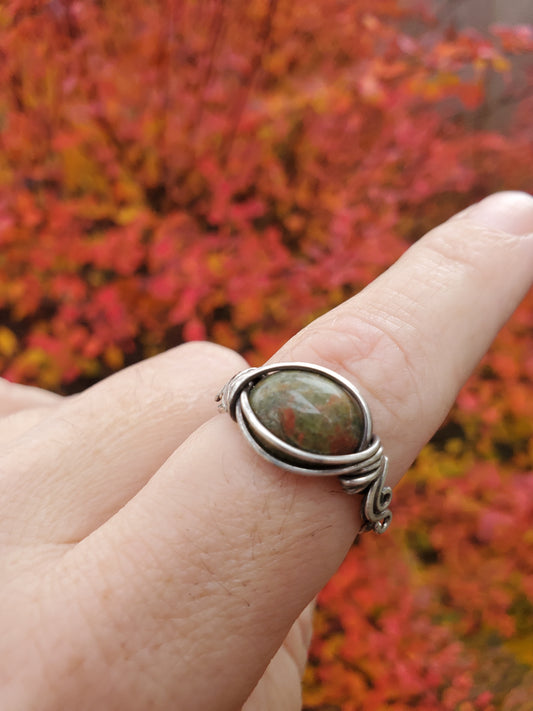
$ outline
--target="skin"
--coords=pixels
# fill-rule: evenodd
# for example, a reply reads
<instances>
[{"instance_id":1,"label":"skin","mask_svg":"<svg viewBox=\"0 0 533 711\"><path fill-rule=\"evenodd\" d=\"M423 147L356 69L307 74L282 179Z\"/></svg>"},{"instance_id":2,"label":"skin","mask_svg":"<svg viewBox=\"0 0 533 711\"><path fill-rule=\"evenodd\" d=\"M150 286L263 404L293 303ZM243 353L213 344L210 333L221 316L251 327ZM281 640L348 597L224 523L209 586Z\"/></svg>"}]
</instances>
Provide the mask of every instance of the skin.
<instances>
[{"instance_id":1,"label":"skin","mask_svg":"<svg viewBox=\"0 0 533 711\"><path fill-rule=\"evenodd\" d=\"M92 710L297 711L301 706L300 681L310 637L311 601L342 561L359 527L357 500L342 493L335 478L307 478L282 472L256 455L227 415L217 415L213 398L223 384L246 364L236 353L204 342L185 345L126 369L77 396L66 398L0 381L0 708L18 711ZM395 485L445 416L460 387L533 281L533 198L521 193L503 193L490 197L431 232L363 292L316 321L288 342L272 360L302 360L330 367L357 384L373 412L374 426L391 461L389 482Z\"/></svg>"}]
</instances>

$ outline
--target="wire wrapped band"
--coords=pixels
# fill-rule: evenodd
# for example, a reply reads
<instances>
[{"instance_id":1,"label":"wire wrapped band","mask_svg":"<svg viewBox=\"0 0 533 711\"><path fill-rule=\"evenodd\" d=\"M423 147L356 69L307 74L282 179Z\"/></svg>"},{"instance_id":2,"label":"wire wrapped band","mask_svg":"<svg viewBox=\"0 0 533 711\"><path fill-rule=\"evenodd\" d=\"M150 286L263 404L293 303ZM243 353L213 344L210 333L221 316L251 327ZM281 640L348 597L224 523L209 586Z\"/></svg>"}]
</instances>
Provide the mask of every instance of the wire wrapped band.
<instances>
[{"instance_id":1,"label":"wire wrapped band","mask_svg":"<svg viewBox=\"0 0 533 711\"><path fill-rule=\"evenodd\" d=\"M362 531L373 530L377 533L383 533L389 525L392 517L389 507L393 490L385 485L388 463L379 439L372 431L372 420L368 406L355 386L348 380L326 368L306 363L296 362L292 363L280 363L244 370L233 377L217 396L220 410L227 413L237 422L246 438L255 450L264 458L282 468L305 476L337 476L345 492L349 494L363 494L361 515L363 520ZM259 420L250 402L249 394L258 383L269 376L283 371L301 371L318 374L329 379L343 390L356 405L363 419L360 441L356 451L346 454L323 454L297 447L279 438Z\"/></svg>"}]
</instances>

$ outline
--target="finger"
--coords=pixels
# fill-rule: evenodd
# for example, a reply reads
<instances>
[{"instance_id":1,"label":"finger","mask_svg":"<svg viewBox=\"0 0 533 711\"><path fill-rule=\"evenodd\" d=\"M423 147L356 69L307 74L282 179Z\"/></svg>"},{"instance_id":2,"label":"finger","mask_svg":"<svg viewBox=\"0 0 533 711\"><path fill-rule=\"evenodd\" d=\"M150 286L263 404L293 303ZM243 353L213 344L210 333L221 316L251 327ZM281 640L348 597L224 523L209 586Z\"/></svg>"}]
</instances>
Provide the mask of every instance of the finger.
<instances>
[{"instance_id":1,"label":"finger","mask_svg":"<svg viewBox=\"0 0 533 711\"><path fill-rule=\"evenodd\" d=\"M242 711L301 711L302 703L301 682L305 669L309 647L312 635L312 624L314 609L314 600L305 609L294 623L282 645L270 662L264 674L243 707Z\"/></svg>"},{"instance_id":2,"label":"finger","mask_svg":"<svg viewBox=\"0 0 533 711\"><path fill-rule=\"evenodd\" d=\"M340 492L337 482L286 474L255 455L228 417L221 416L203 425L170 457L144 488L116 515L69 554L61 563L76 572L75 590L83 589L84 581L99 573L82 614L114 669L113 699L131 709L142 708L148 701L142 685L125 673L136 663L148 666L157 697L152 708L165 708L178 700L185 709L236 709L247 698L301 610L338 567L359 525L356 502ZM441 419L468 372L529 287L533 271L533 238L507 232L533 233L533 200L522 195L506 194L493 197L465 215L433 231L370 288L309 327L278 354L279 359L294 358L326 365L351 378L364 392L391 463L392 479L397 479ZM97 674L100 661L89 653L86 668ZM209 684L205 684L205 670L209 670Z\"/></svg>"},{"instance_id":3,"label":"finger","mask_svg":"<svg viewBox=\"0 0 533 711\"><path fill-rule=\"evenodd\" d=\"M417 243L395 264L355 298L312 323L276 354L276 360L309 360L327 366L353 380L370 403L376 432L380 435L390 460L389 483L395 484L413 461L421 446L429 439L446 416L459 390L500 329L530 288L533 280L533 198L523 192L497 194L470 208L433 231Z\"/></svg>"},{"instance_id":4,"label":"finger","mask_svg":"<svg viewBox=\"0 0 533 711\"><path fill-rule=\"evenodd\" d=\"M19 436L48 417L64 400L60 395L31 386L25 386L9 382L0 377L0 446L4 448L11 442Z\"/></svg>"},{"instance_id":5,"label":"finger","mask_svg":"<svg viewBox=\"0 0 533 711\"><path fill-rule=\"evenodd\" d=\"M0 480L0 500L10 516L0 517L0 527L7 525L10 540L68 542L80 540L114 513L140 489L177 446L195 429L213 414L213 394L233 372L247 366L245 361L232 351L212 344L190 343L167 352L118 373L77 396L64 401L44 422L24 434L24 421L19 422L22 432L15 446L7 447L0 458L3 470L12 474Z\"/></svg>"},{"instance_id":6,"label":"finger","mask_svg":"<svg viewBox=\"0 0 533 711\"><path fill-rule=\"evenodd\" d=\"M43 390L39 388L12 383L0 377L0 418L10 415L14 413L28 408L39 407L46 407L56 405L63 400L59 395Z\"/></svg>"},{"instance_id":7,"label":"finger","mask_svg":"<svg viewBox=\"0 0 533 711\"><path fill-rule=\"evenodd\" d=\"M4 449L13 444L16 439L44 421L51 413L51 405L46 406L32 407L17 411L0 419L0 447Z\"/></svg>"}]
</instances>

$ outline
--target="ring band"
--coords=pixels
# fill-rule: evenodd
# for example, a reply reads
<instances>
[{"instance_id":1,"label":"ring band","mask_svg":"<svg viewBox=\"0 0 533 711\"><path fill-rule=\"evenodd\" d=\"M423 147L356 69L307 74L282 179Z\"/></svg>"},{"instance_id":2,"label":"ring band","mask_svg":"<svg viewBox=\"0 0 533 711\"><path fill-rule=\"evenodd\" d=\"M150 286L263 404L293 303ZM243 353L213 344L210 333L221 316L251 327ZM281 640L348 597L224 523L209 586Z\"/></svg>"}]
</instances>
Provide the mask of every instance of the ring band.
<instances>
[{"instance_id":1,"label":"ring band","mask_svg":"<svg viewBox=\"0 0 533 711\"><path fill-rule=\"evenodd\" d=\"M363 494L361 513L363 524L361 531L374 531L381 535L388 527L393 516L389 508L393 490L385 485L388 462L379 439L372 431L372 420L369 408L359 391L349 380L326 368L302 362L280 363L244 370L233 377L217 396L219 410L228 413L238 424L249 443L264 458L282 468L306 476L337 476L346 494Z\"/></svg>"}]
</instances>

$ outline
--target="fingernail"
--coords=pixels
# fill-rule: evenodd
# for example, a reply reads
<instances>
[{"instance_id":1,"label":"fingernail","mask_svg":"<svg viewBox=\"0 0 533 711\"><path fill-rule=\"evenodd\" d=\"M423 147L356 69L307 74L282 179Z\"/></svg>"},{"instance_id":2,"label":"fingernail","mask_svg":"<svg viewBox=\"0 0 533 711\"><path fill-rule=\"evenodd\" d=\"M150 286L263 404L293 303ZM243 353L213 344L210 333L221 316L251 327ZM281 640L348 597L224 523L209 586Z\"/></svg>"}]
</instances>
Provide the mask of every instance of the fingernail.
<instances>
[{"instance_id":1,"label":"fingernail","mask_svg":"<svg viewBox=\"0 0 533 711\"><path fill-rule=\"evenodd\" d=\"M507 191L494 194L465 210L456 217L466 218L484 226L519 236L533 235L533 197L525 192L515 191Z\"/></svg>"}]
</instances>

